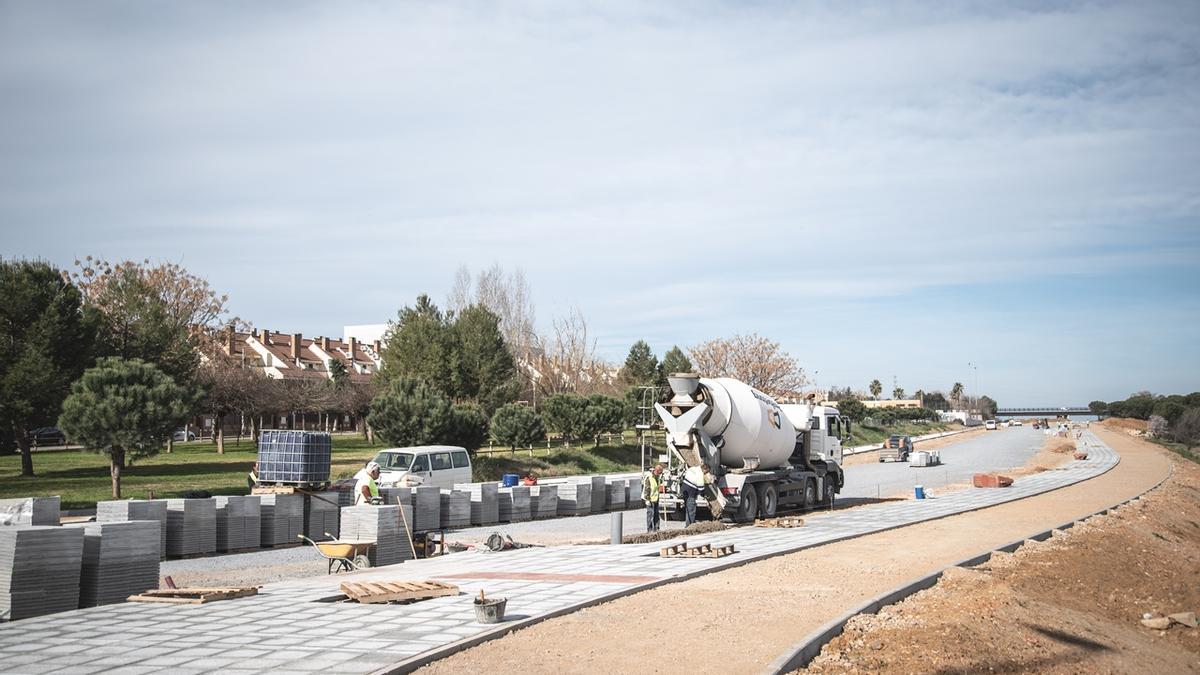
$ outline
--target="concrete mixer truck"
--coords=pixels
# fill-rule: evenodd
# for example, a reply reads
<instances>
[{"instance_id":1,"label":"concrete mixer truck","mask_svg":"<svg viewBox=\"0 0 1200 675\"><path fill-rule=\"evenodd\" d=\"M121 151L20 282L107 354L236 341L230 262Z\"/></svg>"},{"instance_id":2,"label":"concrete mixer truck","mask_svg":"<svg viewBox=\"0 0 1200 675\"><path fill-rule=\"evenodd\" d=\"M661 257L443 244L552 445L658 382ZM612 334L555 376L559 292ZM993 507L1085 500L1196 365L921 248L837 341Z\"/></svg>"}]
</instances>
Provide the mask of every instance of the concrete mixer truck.
<instances>
[{"instance_id":1,"label":"concrete mixer truck","mask_svg":"<svg viewBox=\"0 0 1200 675\"><path fill-rule=\"evenodd\" d=\"M660 498L660 507L668 517L683 510L680 476L687 468L707 464L715 481L707 487L702 501L716 517L729 516L738 523L773 516L781 510L810 509L825 503L831 505L844 483L841 444L849 439L850 421L834 407L811 404L781 405L769 396L734 378L706 379L690 373L678 373L667 377L674 397L654 406L666 429L668 451L676 461Z\"/></svg>"}]
</instances>

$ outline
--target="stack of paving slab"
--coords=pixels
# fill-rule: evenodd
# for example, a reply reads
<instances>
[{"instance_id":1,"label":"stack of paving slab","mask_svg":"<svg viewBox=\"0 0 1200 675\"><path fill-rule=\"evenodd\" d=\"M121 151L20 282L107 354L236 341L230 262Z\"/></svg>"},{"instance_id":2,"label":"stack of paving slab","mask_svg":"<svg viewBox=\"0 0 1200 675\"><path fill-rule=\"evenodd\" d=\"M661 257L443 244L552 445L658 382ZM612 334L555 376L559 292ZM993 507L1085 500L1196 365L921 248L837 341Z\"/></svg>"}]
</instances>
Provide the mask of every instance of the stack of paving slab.
<instances>
[{"instance_id":1,"label":"stack of paving slab","mask_svg":"<svg viewBox=\"0 0 1200 675\"><path fill-rule=\"evenodd\" d=\"M395 487L389 487L385 488L381 487L379 490L381 501L383 505L389 505L406 504L411 506L413 498L413 493L411 488Z\"/></svg>"},{"instance_id":2,"label":"stack of paving slab","mask_svg":"<svg viewBox=\"0 0 1200 675\"><path fill-rule=\"evenodd\" d=\"M218 496L213 498L216 506L216 550L222 552L259 548L261 543L261 517L260 496Z\"/></svg>"},{"instance_id":3,"label":"stack of paving slab","mask_svg":"<svg viewBox=\"0 0 1200 675\"><path fill-rule=\"evenodd\" d=\"M50 497L32 497L0 500L0 525L29 525L52 526L58 525L60 521L60 499L57 495Z\"/></svg>"},{"instance_id":4,"label":"stack of paving slab","mask_svg":"<svg viewBox=\"0 0 1200 675\"><path fill-rule=\"evenodd\" d=\"M82 523L67 525L84 530L83 550L78 607L82 608L124 602L129 596L158 588L160 568L160 525L158 521L127 521Z\"/></svg>"},{"instance_id":5,"label":"stack of paving slab","mask_svg":"<svg viewBox=\"0 0 1200 675\"><path fill-rule=\"evenodd\" d=\"M471 526L471 496L469 492L460 490L444 490L440 491L440 524L442 528L457 528Z\"/></svg>"},{"instance_id":6,"label":"stack of paving slab","mask_svg":"<svg viewBox=\"0 0 1200 675\"><path fill-rule=\"evenodd\" d=\"M157 520L160 524L160 559L165 559L167 552L167 500L115 500L97 502L96 522L116 522L140 520Z\"/></svg>"},{"instance_id":7,"label":"stack of paving slab","mask_svg":"<svg viewBox=\"0 0 1200 675\"><path fill-rule=\"evenodd\" d=\"M200 554L212 553L216 551L216 502L211 499L167 499L167 556L188 556Z\"/></svg>"},{"instance_id":8,"label":"stack of paving slab","mask_svg":"<svg viewBox=\"0 0 1200 675\"><path fill-rule=\"evenodd\" d=\"M261 546L267 547L299 543L299 536L304 530L304 496L300 494L261 494Z\"/></svg>"},{"instance_id":9,"label":"stack of paving slab","mask_svg":"<svg viewBox=\"0 0 1200 675\"><path fill-rule=\"evenodd\" d=\"M339 523L340 507L337 492L327 491L305 495L304 528L307 537L315 541L321 541L338 538L339 533Z\"/></svg>"},{"instance_id":10,"label":"stack of paving slab","mask_svg":"<svg viewBox=\"0 0 1200 675\"><path fill-rule=\"evenodd\" d=\"M606 485L606 496L605 505L609 511L619 511L627 508L627 498L628 484L626 480L622 479L616 479Z\"/></svg>"},{"instance_id":11,"label":"stack of paving slab","mask_svg":"<svg viewBox=\"0 0 1200 675\"><path fill-rule=\"evenodd\" d=\"M404 517L412 519L411 506L384 505L380 506L363 505L341 508L341 539L347 541L374 541L375 545L368 555L373 566L381 566L394 564L413 559L414 555L408 536L401 523L400 509L404 509Z\"/></svg>"},{"instance_id":12,"label":"stack of paving slab","mask_svg":"<svg viewBox=\"0 0 1200 675\"><path fill-rule=\"evenodd\" d=\"M607 484L605 475L590 476L591 486L591 496L592 500L590 513L600 513L606 511L606 504Z\"/></svg>"},{"instance_id":13,"label":"stack of paving slab","mask_svg":"<svg viewBox=\"0 0 1200 675\"><path fill-rule=\"evenodd\" d=\"M355 501L355 493L351 490L338 490L336 494L337 494L339 505L340 507L353 506Z\"/></svg>"},{"instance_id":14,"label":"stack of paving slab","mask_svg":"<svg viewBox=\"0 0 1200 675\"><path fill-rule=\"evenodd\" d=\"M512 486L498 489L498 517L500 522L524 522L532 519L530 490L529 486Z\"/></svg>"},{"instance_id":15,"label":"stack of paving slab","mask_svg":"<svg viewBox=\"0 0 1200 675\"><path fill-rule=\"evenodd\" d=\"M592 499L592 487L590 481L586 483L580 482L570 482L557 485L557 501L556 514L560 516L574 516L587 515L591 513Z\"/></svg>"},{"instance_id":16,"label":"stack of paving slab","mask_svg":"<svg viewBox=\"0 0 1200 675\"><path fill-rule=\"evenodd\" d=\"M77 527L14 525L0 528L0 620L15 620L76 609L79 605L80 576L84 544L84 531Z\"/></svg>"},{"instance_id":17,"label":"stack of paving slab","mask_svg":"<svg viewBox=\"0 0 1200 675\"><path fill-rule=\"evenodd\" d=\"M533 519L537 520L553 518L557 515L558 487L553 485L535 485L530 487L531 505L531 514Z\"/></svg>"},{"instance_id":18,"label":"stack of paving slab","mask_svg":"<svg viewBox=\"0 0 1200 675\"><path fill-rule=\"evenodd\" d=\"M487 483L474 483L456 484L454 489L468 491L470 495L470 523L476 525L487 525L499 522L499 484L492 482Z\"/></svg>"},{"instance_id":19,"label":"stack of paving slab","mask_svg":"<svg viewBox=\"0 0 1200 675\"><path fill-rule=\"evenodd\" d=\"M414 531L427 531L436 530L441 527L441 490L435 486L419 486L412 489L412 497L413 517L412 521Z\"/></svg>"}]
</instances>

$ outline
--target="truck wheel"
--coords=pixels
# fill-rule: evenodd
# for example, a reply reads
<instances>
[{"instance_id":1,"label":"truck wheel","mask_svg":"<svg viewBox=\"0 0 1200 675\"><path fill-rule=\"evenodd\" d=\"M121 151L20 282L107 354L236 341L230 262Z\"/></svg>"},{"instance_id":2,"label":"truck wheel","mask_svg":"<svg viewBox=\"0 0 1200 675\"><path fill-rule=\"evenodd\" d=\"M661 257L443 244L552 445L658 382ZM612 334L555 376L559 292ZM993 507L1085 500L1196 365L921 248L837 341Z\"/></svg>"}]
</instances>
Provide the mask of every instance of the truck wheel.
<instances>
[{"instance_id":1,"label":"truck wheel","mask_svg":"<svg viewBox=\"0 0 1200 675\"><path fill-rule=\"evenodd\" d=\"M753 486L745 486L742 492L740 501L734 516L734 521L740 523L750 522L756 517L758 510L758 504L757 493Z\"/></svg>"},{"instance_id":2,"label":"truck wheel","mask_svg":"<svg viewBox=\"0 0 1200 675\"><path fill-rule=\"evenodd\" d=\"M804 502L803 507L805 511L809 511L815 508L818 499L816 485L814 479L809 479L805 481L804 496Z\"/></svg>"},{"instance_id":3,"label":"truck wheel","mask_svg":"<svg viewBox=\"0 0 1200 675\"><path fill-rule=\"evenodd\" d=\"M826 508L832 509L834 506L836 495L836 489L833 481L831 477L827 476L824 482L824 499L823 506Z\"/></svg>"},{"instance_id":4,"label":"truck wheel","mask_svg":"<svg viewBox=\"0 0 1200 675\"><path fill-rule=\"evenodd\" d=\"M763 518L772 518L776 516L778 505L778 495L776 485L771 482L765 482L758 485L759 516Z\"/></svg>"}]
</instances>

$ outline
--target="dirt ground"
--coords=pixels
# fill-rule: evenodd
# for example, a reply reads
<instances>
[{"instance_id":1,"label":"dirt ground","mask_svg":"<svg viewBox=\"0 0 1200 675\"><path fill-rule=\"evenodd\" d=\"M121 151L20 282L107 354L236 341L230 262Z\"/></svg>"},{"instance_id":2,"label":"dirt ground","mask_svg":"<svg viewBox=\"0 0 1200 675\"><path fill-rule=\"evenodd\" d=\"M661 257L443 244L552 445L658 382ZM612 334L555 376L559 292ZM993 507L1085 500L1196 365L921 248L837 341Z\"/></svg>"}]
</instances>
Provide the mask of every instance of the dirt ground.
<instances>
[{"instance_id":1,"label":"dirt ground","mask_svg":"<svg viewBox=\"0 0 1200 675\"><path fill-rule=\"evenodd\" d=\"M1087 514L1145 490L1167 474L1172 460L1159 448L1121 435L1099 432L1122 453L1122 462L1104 475L1064 489L999 506L794 553L646 591L532 626L430 664L423 672L450 673L478 670L536 672L676 672L691 664L718 664L725 671L760 670L814 629L847 609L917 576L1061 522ZM1163 579L1187 579L1194 585L1197 574L1185 559L1167 558L1151 567L1130 567L1122 576L1098 578L1096 582L1113 594L1113 603L1130 601L1130 570L1153 572ZM967 649L932 632L921 636L919 651ZM1180 602L1142 603L1128 609L1137 618L1142 611L1168 611L1187 604L1182 591L1172 591ZM1070 632L1072 627L1057 620L1047 621L1030 606L1027 620L1051 624L1049 629ZM1003 658L1023 658L1025 648L1006 643ZM977 669L977 661L959 660L965 672ZM932 671L927 663L914 661L911 670ZM1164 530L1161 535L1182 540L1184 533ZM1087 555L1072 555L1073 564L1086 564ZM1080 658L1090 658L1095 652L1084 650Z\"/></svg>"},{"instance_id":2,"label":"dirt ground","mask_svg":"<svg viewBox=\"0 0 1200 675\"><path fill-rule=\"evenodd\" d=\"M1200 611L1200 466L1181 460L1171 481L1141 500L1040 543L1027 544L1013 554L1002 554L977 569L951 569L936 586L882 610L877 616L856 616L807 669L813 673L904 672L1080 672L1169 673L1200 672L1200 629L1177 625L1162 631L1144 627L1139 620L1147 613L1157 616Z\"/></svg>"}]
</instances>

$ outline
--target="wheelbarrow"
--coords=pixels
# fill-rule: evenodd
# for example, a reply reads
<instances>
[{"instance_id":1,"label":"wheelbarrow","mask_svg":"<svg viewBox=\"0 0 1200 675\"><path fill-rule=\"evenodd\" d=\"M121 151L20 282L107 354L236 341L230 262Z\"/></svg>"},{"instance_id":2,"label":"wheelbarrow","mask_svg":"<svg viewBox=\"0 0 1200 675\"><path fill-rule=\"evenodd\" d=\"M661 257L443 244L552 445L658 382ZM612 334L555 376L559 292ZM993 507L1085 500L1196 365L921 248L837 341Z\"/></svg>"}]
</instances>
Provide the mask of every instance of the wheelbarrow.
<instances>
[{"instance_id":1,"label":"wheelbarrow","mask_svg":"<svg viewBox=\"0 0 1200 675\"><path fill-rule=\"evenodd\" d=\"M299 538L311 544L328 562L327 574L332 574L335 570L339 572L370 568L371 564L368 555L370 548L375 545L376 541L362 541L334 540L322 542L316 542L303 535L298 535ZM330 536L327 532L326 536Z\"/></svg>"}]
</instances>

